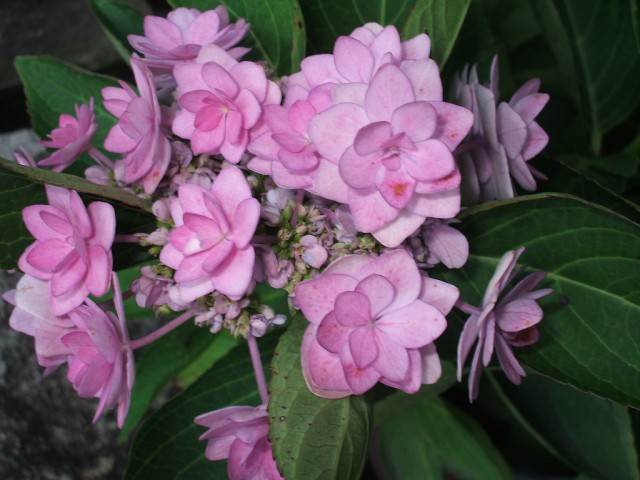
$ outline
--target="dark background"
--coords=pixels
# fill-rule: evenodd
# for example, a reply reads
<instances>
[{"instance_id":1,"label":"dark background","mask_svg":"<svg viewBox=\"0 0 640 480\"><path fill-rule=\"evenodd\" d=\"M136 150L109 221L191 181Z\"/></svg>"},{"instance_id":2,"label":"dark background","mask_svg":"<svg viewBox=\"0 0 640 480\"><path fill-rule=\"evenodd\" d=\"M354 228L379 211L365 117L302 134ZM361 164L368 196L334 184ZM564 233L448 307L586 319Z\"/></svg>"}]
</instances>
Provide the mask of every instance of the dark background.
<instances>
[{"instance_id":1,"label":"dark background","mask_svg":"<svg viewBox=\"0 0 640 480\"><path fill-rule=\"evenodd\" d=\"M0 300L0 478L9 480L106 479L123 479L127 461L128 444L117 442L118 431L114 412L109 412L95 425L91 424L98 400L79 398L67 378L65 366L46 378L37 364L31 337L11 330L8 323L11 307ZM8 158L20 143L35 153L39 150L34 138L25 130L30 124L20 81L13 67L13 60L16 55L51 55L89 70L128 80L130 73L93 16L87 0L1 0L0 5L0 132L0 155ZM130 0L139 10L163 15L169 10L164 1ZM0 293L13 288L20 275L0 272ZM137 337L139 333L134 325L132 336Z\"/></svg>"}]
</instances>

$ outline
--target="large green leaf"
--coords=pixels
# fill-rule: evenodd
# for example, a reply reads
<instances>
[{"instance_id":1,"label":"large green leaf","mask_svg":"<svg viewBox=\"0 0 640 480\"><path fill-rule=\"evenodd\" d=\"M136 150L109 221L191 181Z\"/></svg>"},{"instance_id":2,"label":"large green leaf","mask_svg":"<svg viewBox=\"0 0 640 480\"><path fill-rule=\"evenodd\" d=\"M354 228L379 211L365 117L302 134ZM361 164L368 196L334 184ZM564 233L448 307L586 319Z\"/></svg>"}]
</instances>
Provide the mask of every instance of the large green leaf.
<instances>
[{"instance_id":1,"label":"large green leaf","mask_svg":"<svg viewBox=\"0 0 640 480\"><path fill-rule=\"evenodd\" d=\"M423 395L422 391L412 397L399 393L393 394L377 404L374 410L374 454L378 460L376 465L382 478L395 479L443 479L452 476L456 478L477 479L498 479L511 477L508 466L482 429L472 419L437 397Z\"/></svg>"},{"instance_id":2,"label":"large green leaf","mask_svg":"<svg viewBox=\"0 0 640 480\"><path fill-rule=\"evenodd\" d=\"M630 480L640 478L638 463L630 415L627 409L612 402L579 391L571 387L537 375L531 375L518 387L504 382L502 398L507 404L507 409L516 411L516 420L527 422L527 428L535 429L535 433L543 439L545 444L567 461L568 465L580 472L599 478ZM496 388L500 389L496 382L492 382Z\"/></svg>"},{"instance_id":3,"label":"large green leaf","mask_svg":"<svg viewBox=\"0 0 640 480\"><path fill-rule=\"evenodd\" d=\"M269 406L270 438L278 467L286 478L311 480L316 479L359 479L366 460L370 422L369 407L362 397L355 396L334 400L317 397L308 390L303 378L300 363L300 346L307 321L298 314L293 319L288 329L282 336L274 354Z\"/></svg>"},{"instance_id":4,"label":"large green leaf","mask_svg":"<svg viewBox=\"0 0 640 480\"><path fill-rule=\"evenodd\" d=\"M425 31L431 38L431 56L442 70L455 43L469 7L471 0L418 0L410 13L402 33L405 40Z\"/></svg>"},{"instance_id":5,"label":"large green leaf","mask_svg":"<svg viewBox=\"0 0 640 480\"><path fill-rule=\"evenodd\" d=\"M21 56L16 58L15 65L23 84L27 98L27 104L34 130L39 136L43 138L58 126L59 116L64 113L75 116L74 104L88 104L93 97L98 129L94 138L94 145L101 147L110 128L115 124L116 120L102 105L102 89L108 86L117 86L116 80L105 76L91 73L74 66L66 64L51 57L41 56ZM85 154L66 170L67 172L81 174L87 166L94 163Z\"/></svg>"},{"instance_id":6,"label":"large green leaf","mask_svg":"<svg viewBox=\"0 0 640 480\"><path fill-rule=\"evenodd\" d=\"M217 355L207 358L210 367L225 354L226 354L235 343L226 330L215 335L209 333L207 329L194 326L192 322L187 322L145 348L144 352L136 362L136 382L132 392L131 405L124 425L120 434L121 439L126 438L133 430L148 409L159 392L183 370L199 359L203 352L212 349Z\"/></svg>"},{"instance_id":7,"label":"large green leaf","mask_svg":"<svg viewBox=\"0 0 640 480\"><path fill-rule=\"evenodd\" d=\"M414 2L413 0L398 0L394 1L378 0L325 0L323 1L302 1L301 4L308 33L308 42L310 53L329 53L333 51L334 44L339 36L351 33L355 28L360 27L369 22L376 22L382 25L394 25L400 30Z\"/></svg>"},{"instance_id":8,"label":"large green leaf","mask_svg":"<svg viewBox=\"0 0 640 480\"><path fill-rule=\"evenodd\" d=\"M535 162L535 166L548 176L548 180L540 181L538 191L559 192L559 191L579 197L587 201L605 206L640 224L640 207L636 204L623 197L600 183L596 177L589 171L579 170L563 156L553 158L540 155ZM624 181L623 177L605 171L601 173L618 181ZM599 162L597 166L605 166L604 162ZM611 167L612 161L605 164Z\"/></svg>"},{"instance_id":9,"label":"large green leaf","mask_svg":"<svg viewBox=\"0 0 640 480\"><path fill-rule=\"evenodd\" d=\"M227 8L232 22L243 17L251 26L247 41L241 43L252 48L252 52L247 55L247 59L266 61L280 75L290 74L299 69L299 65L305 54L305 27L298 0L264 0L260 1L246 0L168 0L173 7L182 6L206 11L222 4Z\"/></svg>"},{"instance_id":10,"label":"large green leaf","mask_svg":"<svg viewBox=\"0 0 640 480\"><path fill-rule=\"evenodd\" d=\"M515 352L524 363L540 373L625 404L640 407L640 226L608 210L573 197L556 194L541 194L504 201L492 202L463 212L461 229L469 239L471 254L467 265L462 270L441 271L443 278L460 287L464 301L479 304L486 285L503 253L521 245L527 247L520 261L534 269L549 272L544 285L554 288L554 294L540 300L546 315L540 326L541 338L535 345Z\"/></svg>"},{"instance_id":11,"label":"large green leaf","mask_svg":"<svg viewBox=\"0 0 640 480\"><path fill-rule=\"evenodd\" d=\"M211 478L226 478L226 461L213 462L206 460L204 453L206 444L197 439L206 430L192 421L197 415L232 405L258 405L260 400L256 385L247 345L239 345L190 387L167 403L148 419L135 437L130 453L129 463L125 479L184 480ZM275 345L275 336L266 336L260 342L263 362L268 362Z\"/></svg>"},{"instance_id":12,"label":"large green leaf","mask_svg":"<svg viewBox=\"0 0 640 480\"><path fill-rule=\"evenodd\" d=\"M538 0L531 3L539 18L543 34L555 55L566 85L566 90L573 98L576 105L592 134L592 147L595 153L599 153L603 135L626 119L635 108L640 98L640 91L637 87L637 79L640 75L640 59L631 19L629 3L624 1L594 0L587 3L581 0Z\"/></svg>"},{"instance_id":13,"label":"large green leaf","mask_svg":"<svg viewBox=\"0 0 640 480\"><path fill-rule=\"evenodd\" d=\"M130 45L127 38L129 34L143 35L143 14L131 5L132 4L117 0L90 0L90 5L96 17L97 17L114 46L123 59L128 62L130 57L131 53L135 51Z\"/></svg>"},{"instance_id":14,"label":"large green leaf","mask_svg":"<svg viewBox=\"0 0 640 480\"><path fill-rule=\"evenodd\" d=\"M18 258L29 244L33 242L33 238L22 222L22 209L31 204L46 204L46 198L42 186L27 179L15 172L0 169L0 203L1 207L0 212L0 269L11 269L16 268Z\"/></svg>"}]
</instances>

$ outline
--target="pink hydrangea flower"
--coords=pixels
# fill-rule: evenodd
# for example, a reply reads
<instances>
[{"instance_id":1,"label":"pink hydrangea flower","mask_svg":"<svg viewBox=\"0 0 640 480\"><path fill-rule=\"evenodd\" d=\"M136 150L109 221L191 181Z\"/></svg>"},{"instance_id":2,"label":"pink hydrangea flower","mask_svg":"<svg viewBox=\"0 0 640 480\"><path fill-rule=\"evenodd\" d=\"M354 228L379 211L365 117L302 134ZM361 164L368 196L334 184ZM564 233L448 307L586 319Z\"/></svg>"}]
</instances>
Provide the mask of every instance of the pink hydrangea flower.
<instances>
[{"instance_id":1,"label":"pink hydrangea flower","mask_svg":"<svg viewBox=\"0 0 640 480\"><path fill-rule=\"evenodd\" d=\"M444 316L452 307L458 297L458 290L453 286L422 276L410 254L403 250L394 250L377 257L351 255L340 258L327 267L320 276L300 283L295 287L295 301L310 324L304 335L301 351L301 360L305 381L312 392L327 399L365 393L379 381L409 393L415 393L422 383L431 383L437 380L440 370L440 364L432 343L444 330L447 324Z\"/></svg>"},{"instance_id":2,"label":"pink hydrangea flower","mask_svg":"<svg viewBox=\"0 0 640 480\"><path fill-rule=\"evenodd\" d=\"M79 105L75 105L76 117L66 114L62 114L59 118L59 127L55 129L48 135L50 140L40 142L44 147L59 149L50 156L38 162L38 166L54 166L53 171L62 171L75 161L82 153L91 149L93 137L96 132L98 127L94 111L94 105L93 98L91 98L89 105L83 104Z\"/></svg>"},{"instance_id":3,"label":"pink hydrangea flower","mask_svg":"<svg viewBox=\"0 0 640 480\"><path fill-rule=\"evenodd\" d=\"M226 160L237 164L245 153L251 135L262 126L262 109L267 105L280 103L281 93L277 85L267 78L263 67L253 62L238 62L225 51L214 45L210 45L202 49L195 62L177 65L173 71L178 85L178 101L181 108L176 114L173 123L173 132L180 137L190 140L192 149L195 154L221 154Z\"/></svg>"},{"instance_id":4,"label":"pink hydrangea flower","mask_svg":"<svg viewBox=\"0 0 640 480\"><path fill-rule=\"evenodd\" d=\"M212 461L228 459L228 475L230 480L282 480L273 456L272 447L268 440L268 416L265 404L257 407L241 406L232 406L197 416L195 420L196 424L209 428L206 432L200 436L200 440L207 440L205 455L207 459Z\"/></svg>"},{"instance_id":5,"label":"pink hydrangea flower","mask_svg":"<svg viewBox=\"0 0 640 480\"><path fill-rule=\"evenodd\" d=\"M131 58L131 65L140 94L139 97L125 82L120 82L122 88L107 87L102 90L105 108L119 119L110 130L105 140L104 146L108 151L124 154L124 171L123 180L127 183L140 182L146 194L153 193L167 170L171 156L171 144L161 129L162 116L151 73L135 53Z\"/></svg>"},{"instance_id":6,"label":"pink hydrangea flower","mask_svg":"<svg viewBox=\"0 0 640 480\"><path fill-rule=\"evenodd\" d=\"M536 300L552 292L550 288L533 290L546 274L545 272L536 272L526 276L498 301L500 296L507 286L522 270L514 271L518 259L524 251L524 246L518 249L506 252L501 259L486 289L481 306L475 307L461 302L459 308L470 315L465 325L459 341L457 358L458 362L457 375L461 382L463 364L477 338L477 343L468 380L470 402L477 398L480 375L485 367L489 364L495 348L500 363L510 381L518 385L526 373L512 352L511 346L526 346L535 343L539 335L535 325L542 320L543 313Z\"/></svg>"},{"instance_id":7,"label":"pink hydrangea flower","mask_svg":"<svg viewBox=\"0 0 640 480\"><path fill-rule=\"evenodd\" d=\"M234 23L229 23L229 16L225 7L221 5L212 10L201 12L197 9L181 7L169 12L166 19L158 16L145 16L143 26L144 36L136 35L129 35L128 40L133 47L145 56L144 62L151 67L165 69L170 69L177 63L195 59L203 46L214 44L227 51L235 58L239 58L250 49L239 47L232 48L247 35L249 26L243 18Z\"/></svg>"},{"instance_id":8,"label":"pink hydrangea flower","mask_svg":"<svg viewBox=\"0 0 640 480\"><path fill-rule=\"evenodd\" d=\"M37 360L39 365L45 367L44 376L50 374L60 365L66 363L70 352L68 348L62 341L62 337L73 330L75 326L73 321L67 316L57 316L52 313L50 304L49 289L47 282L32 277L28 275L24 275L17 284L16 289L6 292L2 298L15 307L14 308L9 319L9 325L15 330L34 337Z\"/></svg>"},{"instance_id":9,"label":"pink hydrangea flower","mask_svg":"<svg viewBox=\"0 0 640 480\"><path fill-rule=\"evenodd\" d=\"M72 310L68 315L75 325L75 329L62 337L61 341L69 350L68 364L69 368L67 377L81 397L95 397L100 399L93 421L95 423L105 410L117 407L117 424L122 428L129 408L131 391L133 387L135 371L133 352L129 345L129 341L122 302L122 296L116 274L113 273L114 300L117 316L110 312L104 312L95 303L87 299L84 304Z\"/></svg>"},{"instance_id":10,"label":"pink hydrangea flower","mask_svg":"<svg viewBox=\"0 0 640 480\"><path fill-rule=\"evenodd\" d=\"M437 65L428 58L430 43L426 34L402 43L395 27L382 27L376 24L368 24L349 35L338 39L332 55L318 55L306 58L302 63L301 70L287 79L285 105L265 109L266 130L252 142L249 148L256 156L247 166L260 173L271 175L279 186L287 188L302 188L314 194L349 205L357 230L370 233L386 247L395 247L419 228L427 217L450 218L457 214L460 206L460 176L452 152L467 133L473 121L471 113L465 109L442 101L442 86Z\"/></svg>"},{"instance_id":11,"label":"pink hydrangea flower","mask_svg":"<svg viewBox=\"0 0 640 480\"><path fill-rule=\"evenodd\" d=\"M524 84L513 96L509 102L498 102L499 95L498 84L498 60L496 55L492 63L489 82L486 86L479 83L476 66L464 69L454 83L454 96L459 103L474 112L474 122L468 137L458 151L458 159L463 175L462 191L464 204L473 204L490 200L514 197L515 191L511 177L525 190L533 191L537 188L534 176L543 179L547 178L527 162L538 154L547 144L548 136L534 120L549 100L549 95L538 92L540 84L539 79L533 79Z\"/></svg>"},{"instance_id":12,"label":"pink hydrangea flower","mask_svg":"<svg viewBox=\"0 0 640 480\"><path fill-rule=\"evenodd\" d=\"M216 290L235 300L239 299L247 290L251 282L255 259L255 248L250 244L260 216L260 203L253 198L245 177L237 167L229 165L218 174L209 191L197 185L186 184L179 187L178 196L171 204L171 214L176 227L169 235L169 243L164 246L160 254L161 262L177 271L174 276L183 303L187 303Z\"/></svg>"},{"instance_id":13,"label":"pink hydrangea flower","mask_svg":"<svg viewBox=\"0 0 640 480\"><path fill-rule=\"evenodd\" d=\"M48 282L52 313L57 316L62 316L82 303L89 293L95 296L102 296L108 291L112 266L111 246L115 235L115 213L112 206L104 202L92 202L86 209L77 192L63 188L45 185L49 205L34 205L26 207L23 211L23 219L27 228L36 239L21 256L18 263L20 269L28 275Z\"/></svg>"}]
</instances>

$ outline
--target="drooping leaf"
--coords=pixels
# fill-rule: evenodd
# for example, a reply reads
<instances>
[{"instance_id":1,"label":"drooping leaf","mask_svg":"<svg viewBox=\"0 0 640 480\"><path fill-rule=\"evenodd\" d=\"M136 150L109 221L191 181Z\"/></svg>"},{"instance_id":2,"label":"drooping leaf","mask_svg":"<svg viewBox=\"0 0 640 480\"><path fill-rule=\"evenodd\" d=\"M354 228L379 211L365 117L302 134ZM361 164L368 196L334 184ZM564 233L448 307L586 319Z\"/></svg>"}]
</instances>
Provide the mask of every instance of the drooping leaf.
<instances>
[{"instance_id":1,"label":"drooping leaf","mask_svg":"<svg viewBox=\"0 0 640 480\"><path fill-rule=\"evenodd\" d=\"M472 0L417 0L408 17L402 33L405 40L425 32L431 37L431 56L442 70L454 45L470 4Z\"/></svg>"},{"instance_id":2,"label":"drooping leaf","mask_svg":"<svg viewBox=\"0 0 640 480\"><path fill-rule=\"evenodd\" d=\"M561 192L573 195L587 201L605 206L625 216L636 223L640 223L640 206L632 202L603 185L589 171L579 170L563 156L553 157L539 156L535 161L535 166L547 176L549 180L539 181L539 191L554 192ZM604 174L620 181L624 181L624 178L610 173L602 172Z\"/></svg>"},{"instance_id":3,"label":"drooping leaf","mask_svg":"<svg viewBox=\"0 0 640 480\"><path fill-rule=\"evenodd\" d=\"M45 192L41 185L33 182L14 172L0 169L0 203L1 207L0 212L0 269L11 269L16 268L18 259L28 245L33 242L33 238L24 225L22 218L22 211L27 205L46 203Z\"/></svg>"},{"instance_id":4,"label":"drooping leaf","mask_svg":"<svg viewBox=\"0 0 640 480\"><path fill-rule=\"evenodd\" d=\"M272 379L269 390L271 396L269 404L270 438L278 466L285 478L324 479L359 479L366 460L370 423L369 407L362 397L355 396L334 400L317 397L308 390L303 378L300 363L300 345L307 321L298 314L292 320L288 329L282 336L274 354L272 366Z\"/></svg>"},{"instance_id":5,"label":"drooping leaf","mask_svg":"<svg viewBox=\"0 0 640 480\"><path fill-rule=\"evenodd\" d=\"M528 424L528 428L534 428L537 434L577 471L597 478L618 479L623 480L640 478L630 415L628 409L607 400L579 391L574 388L537 375L530 375L518 388L504 381L501 387L494 382L494 387L504 389L503 400L513 402L507 408L515 408Z\"/></svg>"},{"instance_id":6,"label":"drooping leaf","mask_svg":"<svg viewBox=\"0 0 640 480\"><path fill-rule=\"evenodd\" d=\"M603 135L623 121L636 107L640 98L640 90L636 89L637 79L640 75L640 59L631 19L629 3L621 1L593 0L587 6L582 0L540 0L532 3L545 37L556 58L566 85L566 92L573 96L573 100L592 134L592 146L594 153L599 154Z\"/></svg>"},{"instance_id":7,"label":"drooping leaf","mask_svg":"<svg viewBox=\"0 0 640 480\"><path fill-rule=\"evenodd\" d=\"M234 344L228 341L230 336L227 330L214 335L209 333L207 329L194 326L192 322L187 322L148 346L136 361L136 381L132 392L131 405L119 438L124 439L131 433L148 409L160 391L183 370L198 359L204 351L210 348L218 350L223 355L229 351L229 345ZM209 358L210 362L207 369L213 366L222 356L218 354L218 358Z\"/></svg>"},{"instance_id":8,"label":"drooping leaf","mask_svg":"<svg viewBox=\"0 0 640 480\"><path fill-rule=\"evenodd\" d=\"M168 0L174 8L181 7L197 8L201 11L212 9L222 4L227 8L232 22L243 17L251 26L247 40L243 41L240 45L251 47L253 51L245 58L260 61L265 61L280 75L287 75L297 70L305 54L305 26L298 0L266 0L262 1L242 0Z\"/></svg>"},{"instance_id":9,"label":"drooping leaf","mask_svg":"<svg viewBox=\"0 0 640 480\"><path fill-rule=\"evenodd\" d=\"M135 51L128 42L127 37L130 34L143 35L143 14L131 5L131 4L117 0L90 0L90 5L96 17L97 17L114 46L123 59L128 62L130 57L131 53Z\"/></svg>"},{"instance_id":10,"label":"drooping leaf","mask_svg":"<svg viewBox=\"0 0 640 480\"><path fill-rule=\"evenodd\" d=\"M374 411L374 454L379 460L376 465L382 470L382 478L443 479L452 475L456 478L483 479L492 478L510 478L511 474L505 461L481 428L474 420L437 397L423 395L421 391L412 398L399 393L393 394L377 404Z\"/></svg>"},{"instance_id":11,"label":"drooping leaf","mask_svg":"<svg viewBox=\"0 0 640 480\"><path fill-rule=\"evenodd\" d=\"M81 177L64 173L19 165L6 159L0 158L0 167L3 171L9 171L18 174L33 183L42 184L48 184L71 189L83 194L89 195L109 201L110 200L119 204L124 205L150 215L151 211L151 201L142 199L129 192L119 188L95 184Z\"/></svg>"},{"instance_id":12,"label":"drooping leaf","mask_svg":"<svg viewBox=\"0 0 640 480\"><path fill-rule=\"evenodd\" d=\"M226 461L207 461L204 455L206 444L197 439L206 430L192 421L197 415L232 405L258 405L260 401L248 351L246 345L239 345L207 372L189 388L168 402L148 419L134 438L125 479L187 480L199 478L227 478ZM266 336L259 342L263 364L268 362L275 346L275 336Z\"/></svg>"},{"instance_id":13,"label":"drooping leaf","mask_svg":"<svg viewBox=\"0 0 640 480\"><path fill-rule=\"evenodd\" d=\"M42 139L58 126L59 115L66 113L75 116L75 104L89 104L91 98L94 98L94 108L98 125L98 129L94 138L94 146L101 147L109 130L117 121L102 105L102 89L108 86L117 86L116 80L103 75L94 74L50 57L42 56L21 56L16 58L15 65L23 84L27 98L27 104L34 130ZM95 163L84 153L75 163L68 168L67 172L81 175L86 167Z\"/></svg>"},{"instance_id":14,"label":"drooping leaf","mask_svg":"<svg viewBox=\"0 0 640 480\"><path fill-rule=\"evenodd\" d=\"M394 25L400 30L413 4L413 0L397 0L389 3L385 0L327 0L323 1L302 1L301 4L308 33L308 39L309 53L331 53L335 42L339 36L350 34L355 28L360 27L369 22L376 22L382 25Z\"/></svg>"},{"instance_id":15,"label":"drooping leaf","mask_svg":"<svg viewBox=\"0 0 640 480\"><path fill-rule=\"evenodd\" d=\"M611 211L573 197L556 194L541 194L504 201L493 202L469 209L462 214L461 230L469 239L471 254L467 265L458 271L440 271L443 278L461 288L463 300L478 305L487 283L504 252L522 245L527 248L520 261L533 269L549 272L543 286L554 288L554 294L540 300L546 315L539 327L541 333L540 340L534 346L518 349L515 353L522 362L542 374L624 404L640 407L640 267L640 226Z\"/></svg>"}]
</instances>

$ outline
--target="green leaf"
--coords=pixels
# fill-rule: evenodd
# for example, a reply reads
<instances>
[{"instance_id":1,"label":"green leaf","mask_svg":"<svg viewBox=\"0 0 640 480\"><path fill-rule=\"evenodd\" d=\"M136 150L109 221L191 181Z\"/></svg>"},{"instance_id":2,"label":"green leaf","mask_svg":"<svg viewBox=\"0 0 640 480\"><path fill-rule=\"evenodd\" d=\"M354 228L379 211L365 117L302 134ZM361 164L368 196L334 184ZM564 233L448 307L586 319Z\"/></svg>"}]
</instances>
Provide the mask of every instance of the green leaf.
<instances>
[{"instance_id":1,"label":"green leaf","mask_svg":"<svg viewBox=\"0 0 640 480\"><path fill-rule=\"evenodd\" d=\"M449 56L458 36L470 4L472 0L418 0L410 13L402 33L404 39L409 39L425 31L431 38L431 56L442 70Z\"/></svg>"},{"instance_id":2,"label":"green leaf","mask_svg":"<svg viewBox=\"0 0 640 480\"><path fill-rule=\"evenodd\" d=\"M573 163L567 162L565 155L553 158L541 156L535 160L535 167L547 175L549 180L539 182L539 191L558 192L574 195L592 203L596 203L611 209L640 224L640 207L600 183L590 172L576 169ZM607 176L607 171L602 173Z\"/></svg>"},{"instance_id":3,"label":"green leaf","mask_svg":"<svg viewBox=\"0 0 640 480\"><path fill-rule=\"evenodd\" d=\"M94 109L98 125L98 129L94 138L94 145L102 145L109 130L116 122L116 118L109 113L102 104L102 89L109 86L118 86L116 80L105 76L91 73L74 66L66 64L51 57L41 56L20 56L15 59L15 66L22 81L27 98L27 104L34 130L42 139L58 126L59 116L64 113L75 115L74 105L79 104L89 104L91 98L94 98ZM68 168L66 172L75 173L81 175L86 167L95 163L85 154Z\"/></svg>"},{"instance_id":4,"label":"green leaf","mask_svg":"<svg viewBox=\"0 0 640 480\"><path fill-rule=\"evenodd\" d=\"M307 321L300 315L295 315L286 331L282 336L274 354L269 406L270 436L277 465L285 478L312 480L317 479L359 479L366 460L369 435L370 412L367 404L362 397L355 396L334 400L317 397L308 390L303 378L300 363L300 346Z\"/></svg>"},{"instance_id":5,"label":"green leaf","mask_svg":"<svg viewBox=\"0 0 640 480\"><path fill-rule=\"evenodd\" d=\"M9 171L18 174L33 183L42 184L48 184L71 189L80 193L106 200L110 200L119 204L138 210L139 212L151 215L151 201L139 198L135 195L120 188L95 184L83 178L73 175L37 168L30 167L19 165L6 159L0 158L0 171Z\"/></svg>"},{"instance_id":6,"label":"green leaf","mask_svg":"<svg viewBox=\"0 0 640 480\"><path fill-rule=\"evenodd\" d=\"M400 393L393 394L374 406L374 420L375 442L373 448L383 474L383 478L397 479L443 479L452 476L456 478L481 479L512 478L508 466L482 429L472 419L437 397L423 395L421 390L407 406L407 396Z\"/></svg>"},{"instance_id":7,"label":"green leaf","mask_svg":"<svg viewBox=\"0 0 640 480\"><path fill-rule=\"evenodd\" d=\"M594 179L603 186L615 192L620 195L624 194L627 186L627 180L632 177L637 173L640 162L638 155L630 154L620 154L612 157L604 158L597 158L569 154L558 156L558 160L573 167L579 171Z\"/></svg>"},{"instance_id":8,"label":"green leaf","mask_svg":"<svg viewBox=\"0 0 640 480\"><path fill-rule=\"evenodd\" d=\"M640 101L640 91L637 87L637 79L640 75L640 58L630 16L629 3L620 1L592 0L586 8L583 0L539 0L532 3L545 37L556 58L566 85L566 92L573 96L573 100L592 134L592 146L594 153L599 154L603 135L626 119Z\"/></svg>"},{"instance_id":9,"label":"green leaf","mask_svg":"<svg viewBox=\"0 0 640 480\"><path fill-rule=\"evenodd\" d=\"M175 8L183 6L204 11L214 8L221 4L229 11L231 22L243 17L251 26L247 41L240 43L252 48L252 52L244 58L260 61L266 61L280 75L286 75L297 71L305 53L305 27L298 0L265 0L261 1L241 0L169 0L170 4Z\"/></svg>"},{"instance_id":10,"label":"green leaf","mask_svg":"<svg viewBox=\"0 0 640 480\"><path fill-rule=\"evenodd\" d=\"M148 346L136 362L136 380L131 399L131 405L119 439L124 440L131 433L152 403L155 398L166 385L176 377L179 372L197 360L204 351L212 347L222 354L229 352L229 335L227 331L214 335L209 333L208 329L195 327L192 322L187 322ZM209 359L209 368L220 358L219 354L217 358Z\"/></svg>"},{"instance_id":11,"label":"green leaf","mask_svg":"<svg viewBox=\"0 0 640 480\"><path fill-rule=\"evenodd\" d=\"M577 471L599 478L627 480L640 478L630 415L627 409L610 401L580 392L574 388L537 375L526 377L521 386L515 386L503 381L503 389L513 403L507 408L516 408L519 413L538 434Z\"/></svg>"},{"instance_id":12,"label":"green leaf","mask_svg":"<svg viewBox=\"0 0 640 480\"><path fill-rule=\"evenodd\" d=\"M376 22L382 25L394 25L400 30L413 4L413 0L398 0L394 1L378 0L324 0L322 1L302 1L301 4L308 33L307 42L311 53L329 53L333 51L333 46L339 36L350 34L355 28L360 27L369 22Z\"/></svg>"},{"instance_id":13,"label":"green leaf","mask_svg":"<svg viewBox=\"0 0 640 480\"><path fill-rule=\"evenodd\" d=\"M479 305L487 283L504 252L522 245L527 248L520 261L533 269L549 272L543 285L553 288L554 294L540 299L546 317L540 324L540 340L533 346L516 350L517 357L532 369L557 380L634 407L640 407L640 256L640 226L608 210L573 197L556 194L542 194L486 204L463 211L461 229L471 244L471 255L465 268L455 271L440 271L443 277L460 288L462 300Z\"/></svg>"},{"instance_id":14,"label":"green leaf","mask_svg":"<svg viewBox=\"0 0 640 480\"><path fill-rule=\"evenodd\" d=\"M115 48L125 61L128 63L131 53L135 51L130 45L127 39L128 34L143 35L143 14L128 3L116 0L90 0L90 5L96 17L97 17Z\"/></svg>"},{"instance_id":15,"label":"green leaf","mask_svg":"<svg viewBox=\"0 0 640 480\"><path fill-rule=\"evenodd\" d=\"M631 17L636 43L636 47L640 53L640 0L630 0Z\"/></svg>"},{"instance_id":16,"label":"green leaf","mask_svg":"<svg viewBox=\"0 0 640 480\"><path fill-rule=\"evenodd\" d=\"M290 313L287 290L281 289L276 289L270 286L266 283L258 283L254 289L253 294L261 304L267 305L274 309L275 313L290 317Z\"/></svg>"},{"instance_id":17,"label":"green leaf","mask_svg":"<svg viewBox=\"0 0 640 480\"><path fill-rule=\"evenodd\" d=\"M46 204L46 198L42 186L27 179L15 172L0 169L0 203L1 207L0 212L0 269L13 269L17 267L17 260L29 244L33 243L33 238L25 226L22 219L22 209L31 204Z\"/></svg>"},{"instance_id":18,"label":"green leaf","mask_svg":"<svg viewBox=\"0 0 640 480\"><path fill-rule=\"evenodd\" d=\"M190 387L167 403L147 420L134 439L125 479L183 480L212 478L227 478L226 462L222 461L214 462L206 460L204 455L206 443L198 440L199 436L205 432L204 428L195 424L193 420L198 415L231 405L258 405L260 401L248 351L246 345L239 345L207 372ZM275 337L270 335L261 339L260 344L262 362L268 362L275 345Z\"/></svg>"}]
</instances>

